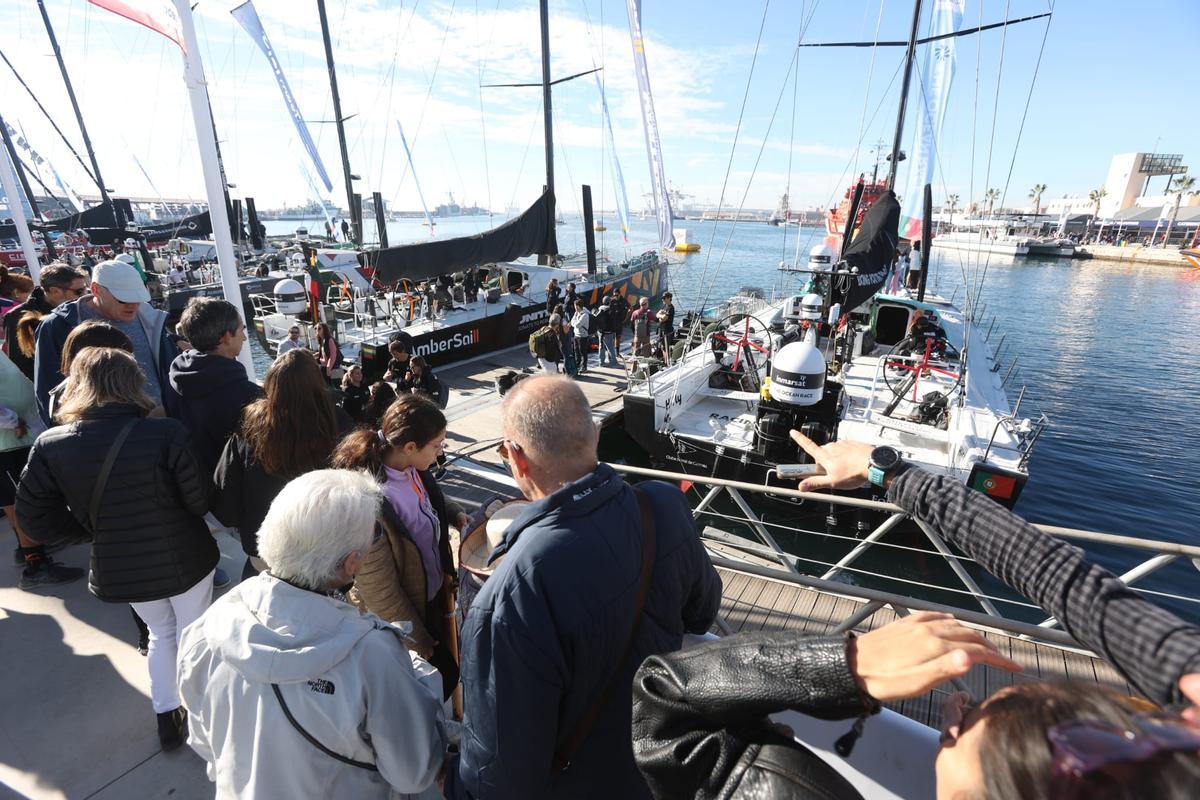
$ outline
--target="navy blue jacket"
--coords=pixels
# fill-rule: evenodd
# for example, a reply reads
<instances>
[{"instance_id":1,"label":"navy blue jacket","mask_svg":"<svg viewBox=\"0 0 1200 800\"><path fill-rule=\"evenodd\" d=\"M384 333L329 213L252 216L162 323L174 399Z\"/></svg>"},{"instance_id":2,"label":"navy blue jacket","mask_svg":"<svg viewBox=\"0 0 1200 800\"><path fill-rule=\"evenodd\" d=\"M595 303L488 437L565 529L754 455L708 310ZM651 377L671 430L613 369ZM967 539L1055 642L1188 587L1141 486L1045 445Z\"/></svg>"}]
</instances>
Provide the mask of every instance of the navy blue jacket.
<instances>
[{"instance_id":1,"label":"navy blue jacket","mask_svg":"<svg viewBox=\"0 0 1200 800\"><path fill-rule=\"evenodd\" d=\"M210 482L225 445L236 429L244 408L263 394L259 386L249 379L243 365L235 359L192 349L179 354L170 366L169 381L173 392L164 392L164 406L169 416L181 421L190 433L196 457L206 482Z\"/></svg>"},{"instance_id":2,"label":"navy blue jacket","mask_svg":"<svg viewBox=\"0 0 1200 800\"><path fill-rule=\"evenodd\" d=\"M35 393L39 412L43 421L48 427L53 425L49 412L48 400L50 391L65 379L60 370L63 345L71 331L80 323L79 303L90 302L90 294L76 300L60 305L44 318L37 328L34 373ZM139 307L138 316L151 347L155 350L158 384L162 390L165 402L170 391L168 377L172 361L179 352L165 326L167 314L144 303Z\"/></svg>"},{"instance_id":3,"label":"navy blue jacket","mask_svg":"<svg viewBox=\"0 0 1200 800\"><path fill-rule=\"evenodd\" d=\"M621 666L617 687L566 771L552 775L552 763L559 739L567 735L606 686L632 627L641 562L641 520L636 494L610 466L600 465L591 473L527 507L509 528L492 557L506 556L470 607L461 635L465 717L460 759L447 774L446 796L496 799L546 797L649 798L649 792L633 761L631 738L632 679L637 667L647 656L680 649L684 632L707 632L718 611L722 585L699 539L686 499L676 487L655 481L641 484L651 497L656 516L656 559L644 614L630 658Z\"/></svg>"}]
</instances>

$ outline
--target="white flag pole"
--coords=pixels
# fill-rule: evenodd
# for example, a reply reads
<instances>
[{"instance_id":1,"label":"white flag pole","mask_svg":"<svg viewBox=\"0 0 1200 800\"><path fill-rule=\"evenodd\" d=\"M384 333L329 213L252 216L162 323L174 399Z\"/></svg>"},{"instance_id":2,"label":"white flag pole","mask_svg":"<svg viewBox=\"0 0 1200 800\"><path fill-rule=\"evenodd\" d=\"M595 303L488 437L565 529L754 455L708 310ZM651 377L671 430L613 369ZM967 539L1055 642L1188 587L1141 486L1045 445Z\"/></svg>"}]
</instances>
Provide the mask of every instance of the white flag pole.
<instances>
[{"instance_id":1,"label":"white flag pole","mask_svg":"<svg viewBox=\"0 0 1200 800\"><path fill-rule=\"evenodd\" d=\"M242 321L246 322L238 276L237 263L232 242L229 218L224 198L224 191L217 161L217 148L203 69L190 6L188 0L174 0L184 41L184 78L187 86L202 166L224 297L237 308ZM255 369L248 346L243 347L238 357L251 379L255 379Z\"/></svg>"},{"instance_id":2,"label":"white flag pole","mask_svg":"<svg viewBox=\"0 0 1200 800\"><path fill-rule=\"evenodd\" d=\"M0 148L0 183L8 200L9 212L17 230L18 237L23 249L30 275L36 283L40 283L40 264L24 211L21 194L18 188L15 172L6 148Z\"/></svg>"}]
</instances>

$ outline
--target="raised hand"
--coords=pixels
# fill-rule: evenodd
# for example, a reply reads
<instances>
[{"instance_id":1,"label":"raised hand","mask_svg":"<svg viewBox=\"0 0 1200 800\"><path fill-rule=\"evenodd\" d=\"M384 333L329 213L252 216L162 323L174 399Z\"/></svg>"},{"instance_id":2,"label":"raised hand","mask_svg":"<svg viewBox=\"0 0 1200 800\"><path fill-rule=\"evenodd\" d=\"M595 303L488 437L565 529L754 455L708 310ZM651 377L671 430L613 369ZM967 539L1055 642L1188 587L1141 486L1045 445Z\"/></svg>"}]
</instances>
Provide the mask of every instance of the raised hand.
<instances>
[{"instance_id":1,"label":"raised hand","mask_svg":"<svg viewBox=\"0 0 1200 800\"><path fill-rule=\"evenodd\" d=\"M1022 671L1021 665L1001 655L992 643L976 631L961 625L948 613L923 611L917 612L854 639L849 647L850 668L861 688L877 700L888 701L915 697L948 680L965 674L975 664L985 664L1012 672Z\"/></svg>"}]
</instances>

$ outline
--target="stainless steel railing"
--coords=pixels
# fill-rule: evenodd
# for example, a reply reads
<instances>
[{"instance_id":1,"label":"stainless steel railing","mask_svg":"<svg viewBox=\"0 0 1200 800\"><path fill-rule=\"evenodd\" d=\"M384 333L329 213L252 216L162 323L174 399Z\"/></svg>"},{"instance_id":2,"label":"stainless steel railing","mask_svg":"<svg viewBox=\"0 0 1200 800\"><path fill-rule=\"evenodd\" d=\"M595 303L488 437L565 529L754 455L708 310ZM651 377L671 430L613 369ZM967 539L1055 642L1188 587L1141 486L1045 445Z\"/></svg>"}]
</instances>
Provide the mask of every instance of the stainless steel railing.
<instances>
[{"instance_id":1,"label":"stainless steel railing","mask_svg":"<svg viewBox=\"0 0 1200 800\"><path fill-rule=\"evenodd\" d=\"M907 608L949 610L957 616L1024 636L1059 643L1072 643L1068 635L1054 630L1059 623L1051 617L1036 625L1012 619L999 611L998 605L1037 610L1034 604L984 592L963 564L973 559L953 551L936 531L895 504L867 499L808 492L718 478L684 474L613 463L612 468L629 475L709 487L703 498L693 509L694 518L708 516L730 522L751 532L758 542L720 531L705 530L707 541L778 562L783 570L730 559L717 553L712 556L717 564L847 596ZM1180 559L1189 559L1200 570L1200 546L1046 525L1034 525L1047 534L1069 540L1122 548L1143 554L1144 558L1118 578L1134 591L1200 605L1200 598L1146 589L1134 584ZM746 494L761 494L884 513L884 519L862 538L822 531L814 531L762 519L746 499ZM962 586L935 585L908 578L871 572L858 565L863 555L874 548L913 551L944 560ZM882 578L917 588L952 593L978 605L982 612L966 611L914 597L831 580L842 572ZM831 539L843 539L853 546L836 562L821 561L807 554L802 558L782 549L773 531ZM884 537L905 519L912 519L933 549L883 541ZM712 506L723 494L733 501L740 514L720 512ZM820 576L800 574L801 561L824 567ZM851 628L871 612L850 623Z\"/></svg>"}]
</instances>

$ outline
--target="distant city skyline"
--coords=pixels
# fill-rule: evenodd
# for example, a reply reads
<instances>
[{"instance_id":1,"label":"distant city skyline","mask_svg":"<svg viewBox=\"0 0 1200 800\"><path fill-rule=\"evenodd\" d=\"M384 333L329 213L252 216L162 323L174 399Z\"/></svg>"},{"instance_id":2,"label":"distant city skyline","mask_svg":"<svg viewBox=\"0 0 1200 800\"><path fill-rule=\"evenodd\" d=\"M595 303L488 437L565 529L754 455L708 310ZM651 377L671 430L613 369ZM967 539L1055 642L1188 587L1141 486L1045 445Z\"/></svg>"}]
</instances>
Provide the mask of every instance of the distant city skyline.
<instances>
[{"instance_id":1,"label":"distant city skyline","mask_svg":"<svg viewBox=\"0 0 1200 800\"><path fill-rule=\"evenodd\" d=\"M875 2L774 4L763 17L763 4L665 2L643 2L643 27L668 179L699 204L768 209L788 190L793 208L834 204L856 175L873 167L869 149L880 137L891 145L903 48L799 49L799 87L788 74L804 21L803 42L866 40L906 38L912 5ZM1057 4L1052 22L1040 20L957 39L957 66L934 179L935 203L955 193L964 207L992 187L1007 192L997 206L1024 207L1033 184L1048 184L1042 201L1102 186L1112 154L1136 151L1182 153L1185 165L1200 158L1196 135L1200 114L1184 63L1200 10L1184 0L1163 0L1137 14L1156 23L1132 33L1127 3ZM395 126L402 122L430 210L453 194L457 202L500 210L532 203L544 182L540 92L535 88L480 88L481 84L539 81L537 3L505 0L478 10L447 0L412 5L376 0L330 3L328 9L357 190L380 191L395 209L416 210L421 204ZM311 172L265 58L228 13L240 0L203 0L194 13L225 165L234 197L255 196L260 208L303 204L320 196L346 206L316 4L262 0L255 3L333 182L333 191L316 193L304 173ZM107 182L117 196L205 197L178 51L169 40L81 0L46 0ZM551 1L552 72L555 79L600 66L632 212L642 210L650 184L624 3L613 0ZM557 192L564 213L578 211L580 184L591 183L598 207L614 208L611 166L601 138L600 94L589 75L554 87ZM0 47L82 154L82 145L35 2L16 2L0 7ZM0 67L0 111L81 195L96 189L6 67ZM966 2L963 28L1000 21L1006 5ZM1048 11L1048 0L1011 0L1007 15L1016 18ZM917 75L902 149L910 152L919 92Z\"/></svg>"}]
</instances>

